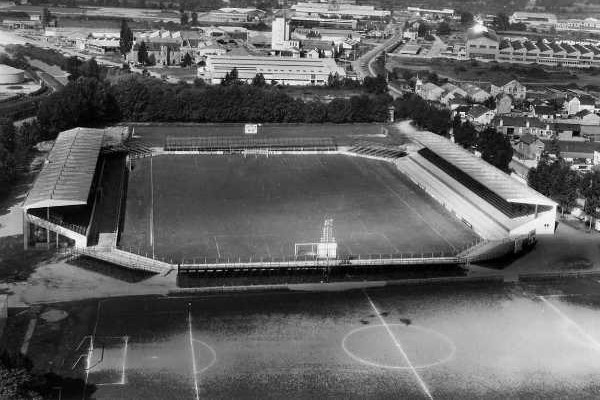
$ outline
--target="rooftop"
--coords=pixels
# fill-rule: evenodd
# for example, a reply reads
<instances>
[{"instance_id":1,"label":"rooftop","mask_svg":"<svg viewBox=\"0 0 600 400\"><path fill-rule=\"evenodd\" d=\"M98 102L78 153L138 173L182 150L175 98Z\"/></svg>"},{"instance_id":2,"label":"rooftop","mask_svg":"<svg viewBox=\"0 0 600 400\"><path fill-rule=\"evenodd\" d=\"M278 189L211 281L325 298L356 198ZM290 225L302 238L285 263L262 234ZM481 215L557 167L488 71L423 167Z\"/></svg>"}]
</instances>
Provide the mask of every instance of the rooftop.
<instances>
[{"instance_id":1,"label":"rooftop","mask_svg":"<svg viewBox=\"0 0 600 400\"><path fill-rule=\"evenodd\" d=\"M25 201L23 207L26 209L78 205L85 205L87 202L99 155L102 144L104 133L103 129L75 128L59 134L48 156L43 167Z\"/></svg>"},{"instance_id":2,"label":"rooftop","mask_svg":"<svg viewBox=\"0 0 600 400\"><path fill-rule=\"evenodd\" d=\"M406 132L408 136L415 141L420 143L492 191L508 202L526 204L534 204L552 206L556 205L555 202L511 177L507 174L499 170L460 146L441 136L427 131L412 130L411 132Z\"/></svg>"}]
</instances>

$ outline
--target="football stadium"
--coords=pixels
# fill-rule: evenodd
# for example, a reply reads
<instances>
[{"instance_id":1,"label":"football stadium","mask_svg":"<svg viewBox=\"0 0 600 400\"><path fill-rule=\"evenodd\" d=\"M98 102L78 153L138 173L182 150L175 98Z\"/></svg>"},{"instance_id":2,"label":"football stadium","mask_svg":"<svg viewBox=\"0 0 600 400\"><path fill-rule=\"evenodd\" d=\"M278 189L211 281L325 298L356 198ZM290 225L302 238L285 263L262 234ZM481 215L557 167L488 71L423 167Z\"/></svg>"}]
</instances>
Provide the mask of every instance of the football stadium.
<instances>
[{"instance_id":1,"label":"football stadium","mask_svg":"<svg viewBox=\"0 0 600 400\"><path fill-rule=\"evenodd\" d=\"M120 126L103 129L78 128L60 133L23 205L24 247L54 247L132 269L164 274L176 269L181 273L216 271L319 269L383 266L468 264L514 254L535 243L537 235L554 234L557 204L441 136L413 128L408 121L396 124L310 125L282 124L206 124L202 125Z\"/></svg>"}]
</instances>

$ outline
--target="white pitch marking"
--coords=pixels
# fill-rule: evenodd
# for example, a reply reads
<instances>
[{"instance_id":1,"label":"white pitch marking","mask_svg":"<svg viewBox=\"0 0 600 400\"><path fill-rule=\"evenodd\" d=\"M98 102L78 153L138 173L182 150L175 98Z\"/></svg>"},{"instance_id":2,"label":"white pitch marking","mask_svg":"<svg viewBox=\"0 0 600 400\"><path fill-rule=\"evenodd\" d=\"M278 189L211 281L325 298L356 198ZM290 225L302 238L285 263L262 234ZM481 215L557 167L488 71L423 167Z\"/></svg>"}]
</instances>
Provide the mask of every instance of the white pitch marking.
<instances>
[{"instance_id":1,"label":"white pitch marking","mask_svg":"<svg viewBox=\"0 0 600 400\"><path fill-rule=\"evenodd\" d=\"M219 246L218 241L216 237L217 236L213 236L215 242L217 253L219 260L221 257L221 255Z\"/></svg>"},{"instance_id":2,"label":"white pitch marking","mask_svg":"<svg viewBox=\"0 0 600 400\"><path fill-rule=\"evenodd\" d=\"M122 369L121 380L121 384L125 385L125 380L126 364L128 345L128 341L129 337L125 335L124 339L125 345L124 343L123 358Z\"/></svg>"},{"instance_id":3,"label":"white pitch marking","mask_svg":"<svg viewBox=\"0 0 600 400\"><path fill-rule=\"evenodd\" d=\"M381 324L385 327L390 337L393 341L397 349L398 349L408 365L409 365L410 369L417 380L421 388L426 395L429 399L433 400L433 397L430 392L427 386L411 362L403 348L401 344L393 333L389 326L385 320L380 314L380 312L375 305L366 291L362 290L368 300L373 310L380 320Z\"/></svg>"},{"instance_id":4,"label":"white pitch marking","mask_svg":"<svg viewBox=\"0 0 600 400\"><path fill-rule=\"evenodd\" d=\"M153 178L153 158L151 155L150 160L150 177L151 195L151 199L150 222L150 239L149 237L151 248L152 246L152 254L154 259L154 201Z\"/></svg>"},{"instance_id":5,"label":"white pitch marking","mask_svg":"<svg viewBox=\"0 0 600 400\"><path fill-rule=\"evenodd\" d=\"M27 355L28 350L31 338L32 338L37 322L37 318L32 318L34 319L30 319L26 333L21 347L20 352L23 355Z\"/></svg>"},{"instance_id":6,"label":"white pitch marking","mask_svg":"<svg viewBox=\"0 0 600 400\"><path fill-rule=\"evenodd\" d=\"M590 335L577 323L570 318L564 313L549 301L543 295L538 297L556 313L560 316L568 323L573 326L576 330L592 344L595 349L600 352L600 343L595 338Z\"/></svg>"},{"instance_id":7,"label":"white pitch marking","mask_svg":"<svg viewBox=\"0 0 600 400\"><path fill-rule=\"evenodd\" d=\"M191 311L192 310L188 309L188 317L189 335L189 339L192 356L193 377L194 381L195 395L195 400L199 400L199 391L198 380L197 375L198 373L196 365L196 359L195 355L194 342L192 330L192 320Z\"/></svg>"}]
</instances>

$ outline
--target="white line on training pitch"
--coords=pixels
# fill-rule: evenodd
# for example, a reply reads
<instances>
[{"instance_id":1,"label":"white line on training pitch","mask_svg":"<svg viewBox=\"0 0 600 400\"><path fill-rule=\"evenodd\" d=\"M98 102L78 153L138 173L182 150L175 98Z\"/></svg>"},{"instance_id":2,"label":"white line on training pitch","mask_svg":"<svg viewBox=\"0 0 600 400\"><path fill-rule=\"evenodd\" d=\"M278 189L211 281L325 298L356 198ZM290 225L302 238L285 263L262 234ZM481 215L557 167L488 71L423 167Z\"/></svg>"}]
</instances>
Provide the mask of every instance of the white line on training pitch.
<instances>
[{"instance_id":1,"label":"white line on training pitch","mask_svg":"<svg viewBox=\"0 0 600 400\"><path fill-rule=\"evenodd\" d=\"M570 318L553 304L543 296L538 297L556 313L560 316L568 323L573 326L576 330L592 344L595 350L600 352L600 343L595 338L590 335L577 323Z\"/></svg>"},{"instance_id":2,"label":"white line on training pitch","mask_svg":"<svg viewBox=\"0 0 600 400\"><path fill-rule=\"evenodd\" d=\"M397 349L398 349L408 365L413 374L417 380L421 388L428 398L433 400L433 397L424 381L419 374L416 369L410 361L400 342L398 340L383 317L381 316L380 312L371 299L367 292L363 290L363 291L373 310L380 320L383 325L387 331L390 337L393 341Z\"/></svg>"},{"instance_id":3,"label":"white line on training pitch","mask_svg":"<svg viewBox=\"0 0 600 400\"><path fill-rule=\"evenodd\" d=\"M193 375L195 391L195 400L199 400L199 390L197 374L198 373L196 364L196 360L194 346L194 342L192 328L192 322L191 309L188 309L188 317L189 335L189 339L192 357L192 361Z\"/></svg>"},{"instance_id":4,"label":"white line on training pitch","mask_svg":"<svg viewBox=\"0 0 600 400\"><path fill-rule=\"evenodd\" d=\"M151 207L149 220L150 224L150 236L149 238L152 249L152 258L154 258L154 201L153 178L153 158L151 155L150 160L150 178L151 200Z\"/></svg>"},{"instance_id":5,"label":"white line on training pitch","mask_svg":"<svg viewBox=\"0 0 600 400\"><path fill-rule=\"evenodd\" d=\"M123 360L122 365L121 384L125 385L126 374L125 376L126 368L127 353L128 347L128 341L129 337L125 335L124 340Z\"/></svg>"},{"instance_id":6,"label":"white line on training pitch","mask_svg":"<svg viewBox=\"0 0 600 400\"><path fill-rule=\"evenodd\" d=\"M21 347L20 352L23 355L27 355L28 350L31 338L32 338L37 322L37 318L32 318L34 319L30 319L26 333Z\"/></svg>"}]
</instances>

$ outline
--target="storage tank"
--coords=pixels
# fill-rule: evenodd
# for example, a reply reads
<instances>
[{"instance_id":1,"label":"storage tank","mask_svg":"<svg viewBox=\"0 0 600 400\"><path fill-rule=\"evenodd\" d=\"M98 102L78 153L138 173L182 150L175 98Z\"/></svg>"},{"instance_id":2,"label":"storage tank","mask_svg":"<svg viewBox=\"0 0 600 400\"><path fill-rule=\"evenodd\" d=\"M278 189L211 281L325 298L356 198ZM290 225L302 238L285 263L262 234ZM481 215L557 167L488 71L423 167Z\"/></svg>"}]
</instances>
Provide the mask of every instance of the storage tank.
<instances>
[{"instance_id":1,"label":"storage tank","mask_svg":"<svg viewBox=\"0 0 600 400\"><path fill-rule=\"evenodd\" d=\"M19 69L8 66L9 65L0 64L0 85L15 84L19 84L24 82L24 71Z\"/></svg>"}]
</instances>

